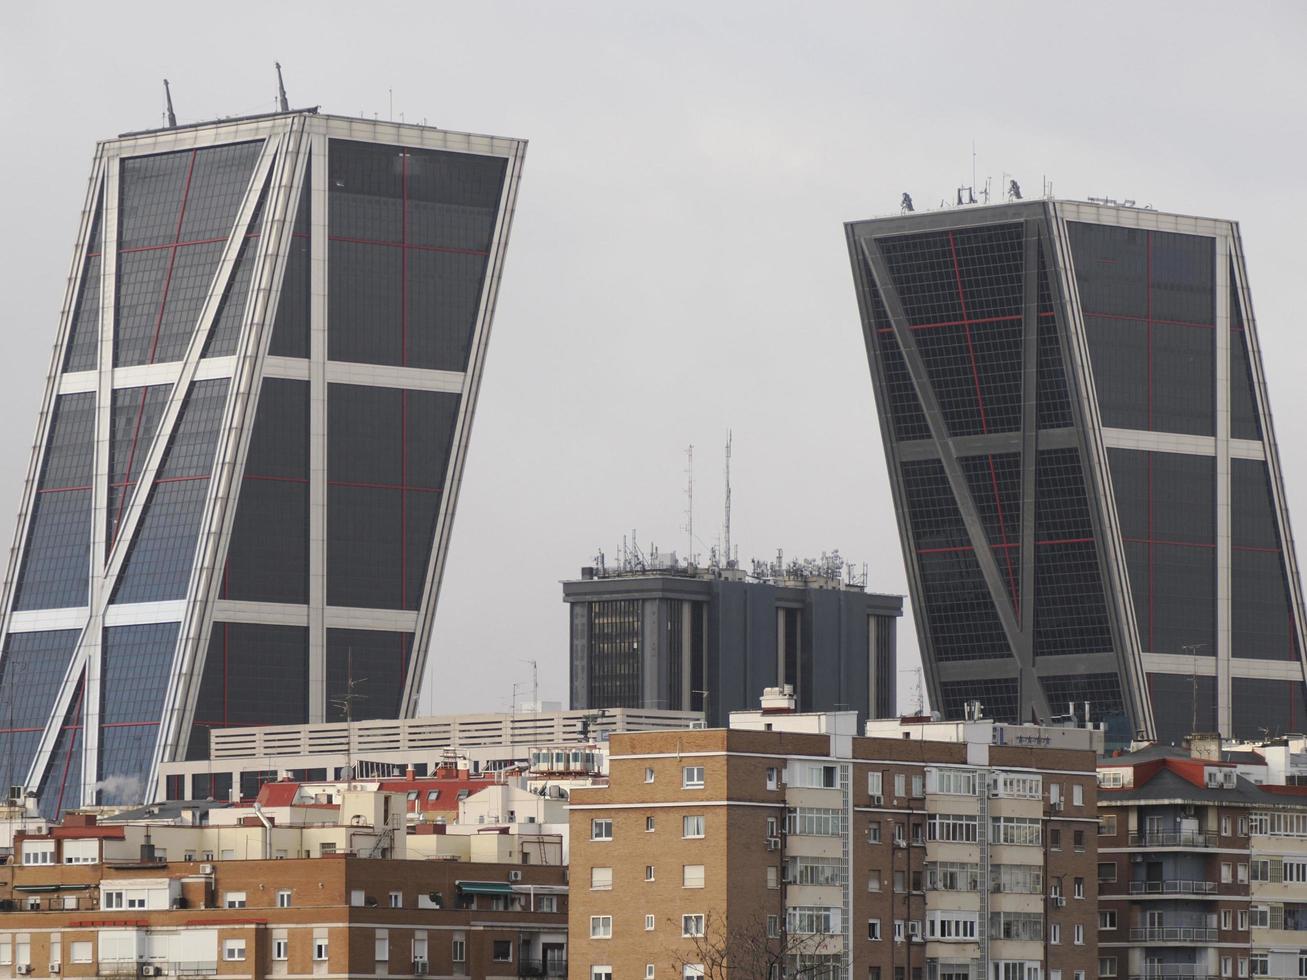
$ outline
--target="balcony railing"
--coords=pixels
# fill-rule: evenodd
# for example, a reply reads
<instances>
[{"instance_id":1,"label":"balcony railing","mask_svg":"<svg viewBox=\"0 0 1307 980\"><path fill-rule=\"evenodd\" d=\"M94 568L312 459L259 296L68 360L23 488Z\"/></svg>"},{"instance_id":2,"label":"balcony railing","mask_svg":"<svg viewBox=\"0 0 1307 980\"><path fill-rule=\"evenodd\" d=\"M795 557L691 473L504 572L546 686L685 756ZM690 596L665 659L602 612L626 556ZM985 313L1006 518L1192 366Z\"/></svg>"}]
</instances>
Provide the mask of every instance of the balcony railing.
<instances>
[{"instance_id":1,"label":"balcony railing","mask_svg":"<svg viewBox=\"0 0 1307 980\"><path fill-rule=\"evenodd\" d=\"M1173 963L1171 964L1158 964L1147 966L1144 973L1130 976L1130 980L1217 980L1216 977L1197 972L1197 963Z\"/></svg>"},{"instance_id":2,"label":"balcony railing","mask_svg":"<svg viewBox=\"0 0 1307 980\"><path fill-rule=\"evenodd\" d=\"M1160 928L1131 928L1130 933L1130 941L1159 942L1216 942L1219 934L1217 928L1197 927L1162 927Z\"/></svg>"},{"instance_id":3,"label":"balcony railing","mask_svg":"<svg viewBox=\"0 0 1307 980\"><path fill-rule=\"evenodd\" d=\"M545 960L535 959L520 959L518 966L518 976L523 978L546 977L567 977L567 960L550 958Z\"/></svg>"},{"instance_id":4,"label":"balcony railing","mask_svg":"<svg viewBox=\"0 0 1307 980\"><path fill-rule=\"evenodd\" d=\"M1129 883L1129 894L1215 894L1218 886L1213 882L1200 880L1173 879L1158 881L1133 881Z\"/></svg>"},{"instance_id":5,"label":"balcony railing","mask_svg":"<svg viewBox=\"0 0 1307 980\"><path fill-rule=\"evenodd\" d=\"M1219 834L1197 831L1167 831L1160 832L1132 833L1128 835L1128 846L1133 847L1214 847L1218 845Z\"/></svg>"}]
</instances>

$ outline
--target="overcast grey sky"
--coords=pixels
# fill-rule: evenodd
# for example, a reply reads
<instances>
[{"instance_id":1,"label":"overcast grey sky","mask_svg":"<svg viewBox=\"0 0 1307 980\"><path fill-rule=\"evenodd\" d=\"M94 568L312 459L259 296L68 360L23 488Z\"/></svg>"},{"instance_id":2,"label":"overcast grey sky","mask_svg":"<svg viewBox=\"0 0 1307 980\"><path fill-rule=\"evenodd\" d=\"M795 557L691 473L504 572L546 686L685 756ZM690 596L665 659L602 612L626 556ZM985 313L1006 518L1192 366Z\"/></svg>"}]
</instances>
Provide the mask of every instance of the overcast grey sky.
<instances>
[{"instance_id":1,"label":"overcast grey sky","mask_svg":"<svg viewBox=\"0 0 1307 980\"><path fill-rule=\"evenodd\" d=\"M721 442L734 429L734 535L743 557L841 550L849 560L869 563L873 590L906 590L841 222L896 210L902 190L927 207L970 179L974 138L980 177L1013 174L1035 196L1046 174L1060 197L1109 196L1241 221L1292 515L1307 522L1307 386L1302 383L1304 319L1291 300L1304 281L1291 233L1307 212L1307 6L1300 3L704 3L90 3L8 4L0 44L0 187L0 310L7 341L0 382L0 541L9 544L95 140L160 123L162 77L170 78L181 123L274 109L274 59L283 62L291 104L347 114L400 113L406 120L531 140L443 588L424 709L502 710L537 658L543 698L566 699L567 622L558 583L630 531L684 553L685 446L696 445L696 530L713 544L721 514ZM901 624L900 667L918 662L911 616ZM900 704L910 704L912 678L901 676Z\"/></svg>"}]
</instances>

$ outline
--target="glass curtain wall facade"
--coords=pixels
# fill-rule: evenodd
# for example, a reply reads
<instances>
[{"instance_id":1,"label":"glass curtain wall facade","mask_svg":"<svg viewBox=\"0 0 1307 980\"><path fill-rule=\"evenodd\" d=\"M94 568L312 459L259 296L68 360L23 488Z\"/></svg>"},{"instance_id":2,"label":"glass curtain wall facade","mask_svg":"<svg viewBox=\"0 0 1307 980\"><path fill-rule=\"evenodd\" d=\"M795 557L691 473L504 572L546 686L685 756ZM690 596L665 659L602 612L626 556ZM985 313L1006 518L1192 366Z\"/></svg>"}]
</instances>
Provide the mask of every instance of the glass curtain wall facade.
<instances>
[{"instance_id":1,"label":"glass curtain wall facade","mask_svg":"<svg viewBox=\"0 0 1307 980\"><path fill-rule=\"evenodd\" d=\"M525 147L521 141L294 112L119 137L98 147L6 582L0 662L0 778L38 793L43 811L151 799L156 762L206 756L211 728L338 720L348 710L355 719L404 716L416 701Z\"/></svg>"},{"instance_id":2,"label":"glass curtain wall facade","mask_svg":"<svg viewBox=\"0 0 1307 980\"><path fill-rule=\"evenodd\" d=\"M934 706L950 718L961 717L967 700L981 700L987 715L1011 722L1050 717L1084 701L1119 732L1174 740L1195 729L1242 737L1301 729L1305 722L1301 595L1237 224L1076 202L1030 201L850 223L846 230L919 636Z\"/></svg>"}]
</instances>

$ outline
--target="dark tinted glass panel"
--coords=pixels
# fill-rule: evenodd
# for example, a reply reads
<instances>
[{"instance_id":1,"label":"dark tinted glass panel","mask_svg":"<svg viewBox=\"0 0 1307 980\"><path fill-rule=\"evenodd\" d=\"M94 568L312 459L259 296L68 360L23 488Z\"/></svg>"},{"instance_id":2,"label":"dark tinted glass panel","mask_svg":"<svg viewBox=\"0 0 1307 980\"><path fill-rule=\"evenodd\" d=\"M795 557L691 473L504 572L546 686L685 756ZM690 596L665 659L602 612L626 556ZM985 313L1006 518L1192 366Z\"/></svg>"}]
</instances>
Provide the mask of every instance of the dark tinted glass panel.
<instances>
[{"instance_id":1,"label":"dark tinted glass panel","mask_svg":"<svg viewBox=\"0 0 1307 980\"><path fill-rule=\"evenodd\" d=\"M968 681L941 683L942 704L938 708L946 719L963 719L966 702L980 700L983 717L1009 723L1019 723L1018 686L1016 679L1002 678L986 678Z\"/></svg>"},{"instance_id":2,"label":"dark tinted glass panel","mask_svg":"<svg viewBox=\"0 0 1307 980\"><path fill-rule=\"evenodd\" d=\"M84 746L84 706L83 701L84 679L83 675L58 735L48 764L38 789L40 813L48 820L55 820L66 810L81 806L82 757Z\"/></svg>"},{"instance_id":3,"label":"dark tinted glass panel","mask_svg":"<svg viewBox=\"0 0 1307 980\"><path fill-rule=\"evenodd\" d=\"M296 211L295 222L275 317L273 332L270 339L269 354L275 356L309 357L310 297L310 261L311 251L310 228L310 210L312 165L306 167L303 186Z\"/></svg>"},{"instance_id":4,"label":"dark tinted glass panel","mask_svg":"<svg viewBox=\"0 0 1307 980\"><path fill-rule=\"evenodd\" d=\"M65 674L70 664L80 630L10 633L0 664L0 745L6 747L0 753L0 785L6 788L25 781L42 733L50 717Z\"/></svg>"},{"instance_id":5,"label":"dark tinted glass panel","mask_svg":"<svg viewBox=\"0 0 1307 980\"><path fill-rule=\"evenodd\" d=\"M1267 466L1262 460L1231 459L1231 646L1233 657L1297 660L1292 605Z\"/></svg>"},{"instance_id":6,"label":"dark tinted glass panel","mask_svg":"<svg viewBox=\"0 0 1307 980\"><path fill-rule=\"evenodd\" d=\"M329 356L333 359L465 371L507 163L500 158L332 140L329 164Z\"/></svg>"},{"instance_id":7,"label":"dark tinted glass panel","mask_svg":"<svg viewBox=\"0 0 1307 980\"><path fill-rule=\"evenodd\" d=\"M329 629L327 633L326 694L327 698L326 717L328 721L345 721L347 706L352 721L379 718L396 718L400 716L404 685L407 678L413 637L411 633Z\"/></svg>"},{"instance_id":8,"label":"dark tinted glass panel","mask_svg":"<svg viewBox=\"0 0 1307 980\"><path fill-rule=\"evenodd\" d=\"M1213 457L1110 449L1109 458L1117 511L1124 542L1141 643L1145 651L1215 656L1215 474Z\"/></svg>"},{"instance_id":9,"label":"dark tinted glass panel","mask_svg":"<svg viewBox=\"0 0 1307 980\"><path fill-rule=\"evenodd\" d=\"M1250 336L1246 329L1235 269L1232 262L1229 273L1230 285L1230 365L1231 429L1230 434L1232 438L1261 440L1262 435L1250 354Z\"/></svg>"},{"instance_id":10,"label":"dark tinted glass panel","mask_svg":"<svg viewBox=\"0 0 1307 980\"><path fill-rule=\"evenodd\" d=\"M1113 645L1084 478L1078 449L1043 450L1037 454L1036 487L1034 651L1037 657L1112 651Z\"/></svg>"},{"instance_id":11,"label":"dark tinted glass panel","mask_svg":"<svg viewBox=\"0 0 1307 980\"><path fill-rule=\"evenodd\" d=\"M263 226L263 216L267 193L266 183L240 246L228 284L222 298L203 352L204 357L232 355L236 352L245 318L251 283L254 273L257 249Z\"/></svg>"},{"instance_id":12,"label":"dark tinted glass panel","mask_svg":"<svg viewBox=\"0 0 1307 980\"><path fill-rule=\"evenodd\" d=\"M452 394L333 384L329 388L328 507L328 602L334 605L415 609L420 599L439 506L460 396Z\"/></svg>"},{"instance_id":13,"label":"dark tinted glass panel","mask_svg":"<svg viewBox=\"0 0 1307 980\"><path fill-rule=\"evenodd\" d=\"M192 760L209 757L209 733L214 728L308 723L308 635L307 628L215 622L213 626L204 666L187 757Z\"/></svg>"},{"instance_id":14,"label":"dark tinted glass panel","mask_svg":"<svg viewBox=\"0 0 1307 980\"><path fill-rule=\"evenodd\" d=\"M1085 315L1085 325L1101 419L1105 426L1149 430L1149 385L1148 324L1143 320L1114 319Z\"/></svg>"},{"instance_id":15,"label":"dark tinted glass panel","mask_svg":"<svg viewBox=\"0 0 1307 980\"><path fill-rule=\"evenodd\" d=\"M941 463L937 460L905 461L901 469L910 522L924 593L924 601L932 644L937 660L995 659L1009 656L1009 645L972 548Z\"/></svg>"},{"instance_id":16,"label":"dark tinted glass panel","mask_svg":"<svg viewBox=\"0 0 1307 980\"><path fill-rule=\"evenodd\" d=\"M98 361L99 329L102 262L101 201L97 199L95 212L85 248L86 254L82 270L82 280L70 325L64 371L80 371L96 368Z\"/></svg>"},{"instance_id":17,"label":"dark tinted glass panel","mask_svg":"<svg viewBox=\"0 0 1307 980\"><path fill-rule=\"evenodd\" d=\"M1217 730L1217 712L1215 682L1212 676L1203 676L1151 673L1147 675L1158 742L1176 744L1192 732L1213 732Z\"/></svg>"},{"instance_id":18,"label":"dark tinted glass panel","mask_svg":"<svg viewBox=\"0 0 1307 980\"><path fill-rule=\"evenodd\" d=\"M1070 427L1073 421L1054 300L1041 247L1039 275L1039 309L1037 375L1037 424L1040 429Z\"/></svg>"},{"instance_id":19,"label":"dark tinted glass panel","mask_svg":"<svg viewBox=\"0 0 1307 980\"><path fill-rule=\"evenodd\" d=\"M589 605L590 619L589 707L596 708L642 706L642 684L639 642L641 626L641 602L637 600L592 601Z\"/></svg>"},{"instance_id":20,"label":"dark tinted glass panel","mask_svg":"<svg viewBox=\"0 0 1307 980\"><path fill-rule=\"evenodd\" d=\"M1020 454L1010 453L959 458L971 496L984 526L987 539L1007 588L1010 601L1019 613L1021 561L1020 536L1021 478Z\"/></svg>"},{"instance_id":21,"label":"dark tinted glass panel","mask_svg":"<svg viewBox=\"0 0 1307 980\"><path fill-rule=\"evenodd\" d=\"M1208 435L1214 432L1214 239L1075 222L1068 225L1102 418L1108 426Z\"/></svg>"},{"instance_id":22,"label":"dark tinted glass panel","mask_svg":"<svg viewBox=\"0 0 1307 980\"><path fill-rule=\"evenodd\" d=\"M175 432L152 487L113 598L114 603L169 600L185 597L207 495L219 428L226 401L228 379L213 379L194 382L180 413Z\"/></svg>"},{"instance_id":23,"label":"dark tinted glass panel","mask_svg":"<svg viewBox=\"0 0 1307 980\"><path fill-rule=\"evenodd\" d=\"M1083 702L1089 701L1091 706L1090 713L1091 720L1100 721L1109 716L1123 714L1125 709L1119 677L1113 673L1065 675L1041 677L1041 683L1053 713L1069 713L1069 706L1074 705L1075 713L1081 714Z\"/></svg>"},{"instance_id":24,"label":"dark tinted glass panel","mask_svg":"<svg viewBox=\"0 0 1307 980\"><path fill-rule=\"evenodd\" d=\"M1256 739L1292 733L1302 733L1307 726L1307 710L1304 703L1304 684L1297 680L1236 677L1231 678L1231 699L1233 736L1238 739Z\"/></svg>"},{"instance_id":25,"label":"dark tinted glass panel","mask_svg":"<svg viewBox=\"0 0 1307 980\"><path fill-rule=\"evenodd\" d=\"M101 659L102 675L100 772L100 797L102 803L137 803L143 801L147 776L164 709L164 699L170 679L179 623L160 623L105 628Z\"/></svg>"},{"instance_id":26,"label":"dark tinted glass panel","mask_svg":"<svg viewBox=\"0 0 1307 980\"><path fill-rule=\"evenodd\" d=\"M248 601L302 603L308 601L308 419L309 383L287 379L269 378L264 380L246 461L223 584L223 597Z\"/></svg>"},{"instance_id":27,"label":"dark tinted glass panel","mask_svg":"<svg viewBox=\"0 0 1307 980\"><path fill-rule=\"evenodd\" d=\"M134 496L137 483L158 429L171 389L170 384L146 387L115 389L113 393L110 451L110 482L107 511L106 547L111 548L116 539L117 531Z\"/></svg>"},{"instance_id":28,"label":"dark tinted glass panel","mask_svg":"<svg viewBox=\"0 0 1307 980\"><path fill-rule=\"evenodd\" d=\"M30 522L27 543L16 588L15 608L19 610L81 606L86 604L89 571L95 417L95 393L91 392L58 396L56 400Z\"/></svg>"},{"instance_id":29,"label":"dark tinted glass panel","mask_svg":"<svg viewBox=\"0 0 1307 980\"><path fill-rule=\"evenodd\" d=\"M1208 325L1215 324L1215 238L1154 231L1149 233L1150 315L1153 320Z\"/></svg>"},{"instance_id":30,"label":"dark tinted glass panel","mask_svg":"<svg viewBox=\"0 0 1307 980\"><path fill-rule=\"evenodd\" d=\"M885 398L887 402L895 438L901 441L929 438L931 434L906 363L892 327L878 288L868 268L867 275L867 304L870 311L883 380Z\"/></svg>"},{"instance_id":31,"label":"dark tinted glass panel","mask_svg":"<svg viewBox=\"0 0 1307 980\"><path fill-rule=\"evenodd\" d=\"M204 300L212 284L224 244L232 231L241 201L246 192L260 148L260 143L243 143L123 160L121 178L118 286L114 359L118 366L179 360L189 342Z\"/></svg>"}]
</instances>

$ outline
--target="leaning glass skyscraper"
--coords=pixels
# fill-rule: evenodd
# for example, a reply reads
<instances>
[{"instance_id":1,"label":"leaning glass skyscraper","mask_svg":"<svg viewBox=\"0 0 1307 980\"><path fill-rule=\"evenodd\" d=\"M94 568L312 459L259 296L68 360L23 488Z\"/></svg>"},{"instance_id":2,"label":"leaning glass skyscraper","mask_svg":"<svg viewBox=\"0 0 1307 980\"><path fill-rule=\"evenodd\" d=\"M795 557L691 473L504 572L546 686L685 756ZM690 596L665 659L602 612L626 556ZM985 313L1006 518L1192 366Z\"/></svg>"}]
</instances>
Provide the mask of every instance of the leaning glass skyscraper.
<instances>
[{"instance_id":1,"label":"leaning glass skyscraper","mask_svg":"<svg viewBox=\"0 0 1307 980\"><path fill-rule=\"evenodd\" d=\"M0 780L38 792L47 814L80 804L136 802L151 798L155 762L204 755L212 727L329 721L341 717L347 685L355 679L352 717L402 717L416 704L525 148L521 141L298 111L123 135L97 147L6 579L0 659Z\"/></svg>"},{"instance_id":2,"label":"leaning glass skyscraper","mask_svg":"<svg viewBox=\"0 0 1307 980\"><path fill-rule=\"evenodd\" d=\"M962 717L965 701L980 700L988 716L1013 721L1047 717L1088 700L1097 719L1116 719L1119 731L1171 740L1197 729L1242 737L1304 728L1302 599L1238 226L1231 222L1100 204L1040 199L849 223L846 231L931 702L948 717Z\"/></svg>"}]
</instances>

